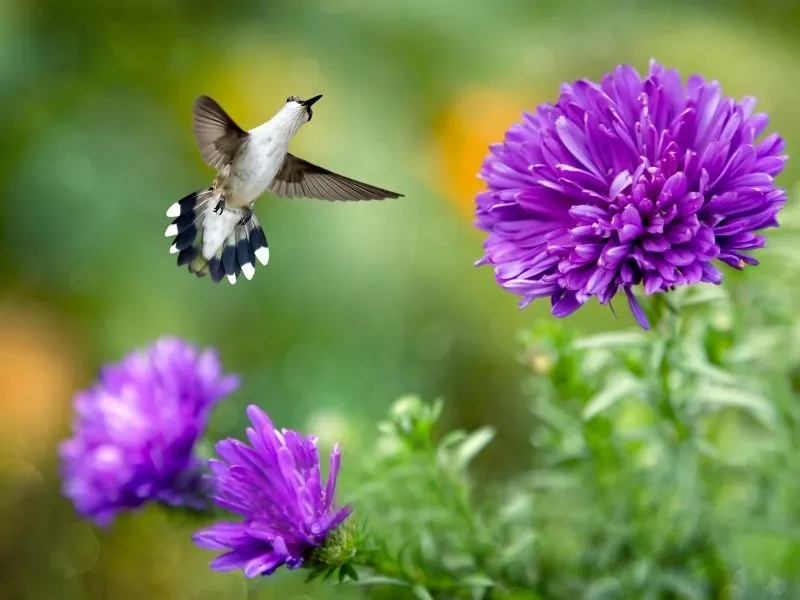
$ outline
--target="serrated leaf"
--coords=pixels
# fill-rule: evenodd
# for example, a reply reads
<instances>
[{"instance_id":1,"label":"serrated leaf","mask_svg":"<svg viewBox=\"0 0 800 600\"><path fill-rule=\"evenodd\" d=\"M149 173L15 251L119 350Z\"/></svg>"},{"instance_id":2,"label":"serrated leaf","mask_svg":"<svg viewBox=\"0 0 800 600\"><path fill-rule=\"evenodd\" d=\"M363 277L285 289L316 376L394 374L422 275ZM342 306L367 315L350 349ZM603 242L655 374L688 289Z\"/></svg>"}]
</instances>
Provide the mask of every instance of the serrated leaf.
<instances>
[{"instance_id":1,"label":"serrated leaf","mask_svg":"<svg viewBox=\"0 0 800 600\"><path fill-rule=\"evenodd\" d=\"M640 381L628 376L622 376L614 379L598 394L587 403L582 412L582 418L587 421L609 408L627 396L643 389L643 385Z\"/></svg>"},{"instance_id":2,"label":"serrated leaf","mask_svg":"<svg viewBox=\"0 0 800 600\"><path fill-rule=\"evenodd\" d=\"M416 585L412 587L412 591L416 597L420 600L433 600L433 598L429 591L422 585Z\"/></svg>"},{"instance_id":3,"label":"serrated leaf","mask_svg":"<svg viewBox=\"0 0 800 600\"><path fill-rule=\"evenodd\" d=\"M460 445L456 451L456 466L459 468L465 468L474 458L481 451L491 442L497 432L492 428L487 426L479 429L470 434Z\"/></svg>"},{"instance_id":4,"label":"serrated leaf","mask_svg":"<svg viewBox=\"0 0 800 600\"><path fill-rule=\"evenodd\" d=\"M715 408L728 407L742 409L767 426L773 425L775 420L775 410L771 403L761 395L738 388L709 385L705 385L698 388L693 395L696 402Z\"/></svg>"},{"instance_id":5,"label":"serrated leaf","mask_svg":"<svg viewBox=\"0 0 800 600\"><path fill-rule=\"evenodd\" d=\"M647 340L646 336L639 332L617 332L613 333L606 333L589 336L576 340L573 345L575 349L608 349L620 347L628 347L634 345L643 345Z\"/></svg>"}]
</instances>

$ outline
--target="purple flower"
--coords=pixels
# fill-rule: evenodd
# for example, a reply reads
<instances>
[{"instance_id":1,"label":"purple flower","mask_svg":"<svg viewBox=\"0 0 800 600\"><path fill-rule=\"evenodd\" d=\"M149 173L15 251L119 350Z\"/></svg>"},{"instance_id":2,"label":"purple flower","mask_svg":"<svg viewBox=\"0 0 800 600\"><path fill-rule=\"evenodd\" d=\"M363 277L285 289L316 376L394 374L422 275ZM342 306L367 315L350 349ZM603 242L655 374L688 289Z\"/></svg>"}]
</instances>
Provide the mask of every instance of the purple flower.
<instances>
[{"instance_id":1,"label":"purple flower","mask_svg":"<svg viewBox=\"0 0 800 600\"><path fill-rule=\"evenodd\" d=\"M207 549L228 551L211 561L211 568L220 571L242 569L247 577L271 574L284 563L290 569L300 568L315 548L323 544L327 538L351 513L351 507L334 507L335 488L340 464L340 451L338 445L332 450L327 485L322 489L316 438L303 436L295 431L275 429L268 416L256 406L248 406L247 413L254 426L245 430L252 447L235 439L220 441L215 448L223 461L209 460L217 494L214 500L218 506L244 517L242 522L221 522L197 532L193 539L198 546Z\"/></svg>"},{"instance_id":2,"label":"purple flower","mask_svg":"<svg viewBox=\"0 0 800 600\"><path fill-rule=\"evenodd\" d=\"M110 524L121 510L137 508L149 501L158 501L173 505L199 508L204 505L200 461L194 457L194 446L204 431L211 410L215 403L238 387L237 376L224 376L216 352L210 349L201 351L178 339L162 338L145 350L132 353L119 363L104 367L95 386L76 395L73 437L60 445L59 453L62 460L63 491L73 502L78 513L102 526Z\"/></svg>"},{"instance_id":3,"label":"purple flower","mask_svg":"<svg viewBox=\"0 0 800 600\"><path fill-rule=\"evenodd\" d=\"M752 114L756 100L748 97L739 102L721 95L720 85L692 75L684 86L678 73L652 62L645 80L630 66L620 66L598 84L584 80L563 86L557 105L544 104L509 129L503 143L493 146L480 171L489 189L477 197L477 226L489 233L480 264L493 264L496 278L503 287L522 296L521 307L540 297L551 297L553 315L565 318L593 296L605 305L622 289L638 322L646 329L649 324L631 289L641 283L647 295L699 282L721 283L722 274L712 261L718 260L738 269L759 263L748 251L765 246L765 239L754 232L778 225L777 214L787 199L785 191L775 186L774 177L782 171L787 157L782 155L784 141L775 133L755 142L769 122L766 114Z\"/></svg>"}]
</instances>

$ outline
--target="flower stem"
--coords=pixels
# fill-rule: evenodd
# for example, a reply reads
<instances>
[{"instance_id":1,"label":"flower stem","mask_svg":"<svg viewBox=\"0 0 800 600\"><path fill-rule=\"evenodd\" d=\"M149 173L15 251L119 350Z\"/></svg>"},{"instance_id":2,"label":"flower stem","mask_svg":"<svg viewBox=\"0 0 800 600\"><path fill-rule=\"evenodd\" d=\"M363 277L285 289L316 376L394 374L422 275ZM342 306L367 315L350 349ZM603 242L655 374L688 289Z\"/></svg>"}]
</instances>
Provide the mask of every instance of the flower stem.
<instances>
[{"instance_id":1,"label":"flower stem","mask_svg":"<svg viewBox=\"0 0 800 600\"><path fill-rule=\"evenodd\" d=\"M655 345L658 360L656 366L658 388L657 399L657 410L662 417L670 423L677 439L681 441L688 439L691 435L691 431L681 418L676 408L671 384L672 362L677 351L680 332L680 315L677 309L670 303L665 294L656 294L653 298L651 309L651 321L654 334L660 336Z\"/></svg>"}]
</instances>

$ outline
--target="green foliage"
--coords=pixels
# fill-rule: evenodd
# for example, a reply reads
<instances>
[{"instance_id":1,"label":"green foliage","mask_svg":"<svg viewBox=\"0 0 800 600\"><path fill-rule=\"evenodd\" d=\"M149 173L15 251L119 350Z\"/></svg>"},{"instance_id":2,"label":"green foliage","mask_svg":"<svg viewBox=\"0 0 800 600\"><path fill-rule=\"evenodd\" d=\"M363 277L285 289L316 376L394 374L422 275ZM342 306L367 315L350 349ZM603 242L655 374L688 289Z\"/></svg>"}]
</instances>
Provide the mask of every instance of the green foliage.
<instances>
[{"instance_id":1,"label":"green foliage","mask_svg":"<svg viewBox=\"0 0 800 600\"><path fill-rule=\"evenodd\" d=\"M356 501L357 515L368 520L368 532L353 563L360 565L360 585L400 586L400 597L434 598L649 599L786 599L798 597L796 566L800 556L800 517L795 509L800 468L795 449L800 425L794 405L792 358L785 356L779 369L770 357L785 341L779 333L771 338L772 352L752 353L753 336L737 328L738 315L722 289L701 286L655 298L647 308L655 330L576 337L557 320L526 333L524 359L534 373L526 387L533 400L532 446L535 468L495 489L477 494L467 472L471 459L493 439L490 429L434 435L442 404L427 405L414 397L398 400L380 431L377 453L370 457Z\"/></svg>"},{"instance_id":2,"label":"green foliage","mask_svg":"<svg viewBox=\"0 0 800 600\"><path fill-rule=\"evenodd\" d=\"M366 519L369 537L365 539L355 560L360 565L359 584L372 587L400 586L407 595L422 599L437 597L481 598L496 584L487 574L495 548L485 521L473 503L472 484L467 471L470 461L492 440L493 432L487 427L469 434L455 430L435 442L434 431L442 410L442 402L426 405L418 397L405 397L393 405L388 420L379 425L380 436L375 455L366 457L363 483L353 498L356 509L355 516Z\"/></svg>"},{"instance_id":3,"label":"green foliage","mask_svg":"<svg viewBox=\"0 0 800 600\"><path fill-rule=\"evenodd\" d=\"M776 373L770 353L747 353L751 337L738 331L732 306L721 288L702 286L655 298L649 312L656 331L604 334L575 339L559 322L550 322L525 336L526 357L535 371L529 387L537 420L532 438L538 465L510 495L512 504L529 502L527 526L517 529L536 539L535 553L517 553L513 570L521 574L534 555L537 568L526 573L524 584L540 591L546 598L793 598L800 544L796 536L798 517L788 499L795 496L798 469L794 443L799 421L783 409L789 372ZM507 528L513 532L516 518L510 518ZM747 354L746 368L736 358ZM763 552L753 552L753 544L759 544Z\"/></svg>"}]
</instances>

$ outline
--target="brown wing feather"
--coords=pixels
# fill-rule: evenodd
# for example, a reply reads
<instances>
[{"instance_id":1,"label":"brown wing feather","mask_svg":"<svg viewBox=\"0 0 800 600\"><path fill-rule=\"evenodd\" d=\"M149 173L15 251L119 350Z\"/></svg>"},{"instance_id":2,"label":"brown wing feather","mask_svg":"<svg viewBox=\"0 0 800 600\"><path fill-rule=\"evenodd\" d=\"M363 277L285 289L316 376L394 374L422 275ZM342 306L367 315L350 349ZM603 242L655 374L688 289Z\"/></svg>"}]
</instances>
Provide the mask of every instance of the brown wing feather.
<instances>
[{"instance_id":1,"label":"brown wing feather","mask_svg":"<svg viewBox=\"0 0 800 600\"><path fill-rule=\"evenodd\" d=\"M309 198L334 201L338 200L343 201L374 200L403 197L401 194L370 185L335 173L297 157L287 152L285 162L270 186L269 190L275 195L287 198Z\"/></svg>"},{"instance_id":2,"label":"brown wing feather","mask_svg":"<svg viewBox=\"0 0 800 600\"><path fill-rule=\"evenodd\" d=\"M248 137L248 133L238 126L217 102L207 96L200 96L195 100L193 108L193 129L195 137L204 160L211 166L218 169L231 162L236 153Z\"/></svg>"}]
</instances>

